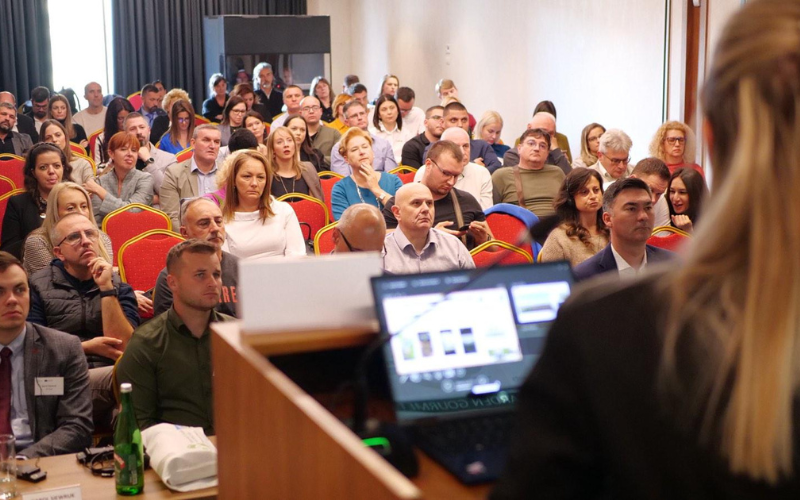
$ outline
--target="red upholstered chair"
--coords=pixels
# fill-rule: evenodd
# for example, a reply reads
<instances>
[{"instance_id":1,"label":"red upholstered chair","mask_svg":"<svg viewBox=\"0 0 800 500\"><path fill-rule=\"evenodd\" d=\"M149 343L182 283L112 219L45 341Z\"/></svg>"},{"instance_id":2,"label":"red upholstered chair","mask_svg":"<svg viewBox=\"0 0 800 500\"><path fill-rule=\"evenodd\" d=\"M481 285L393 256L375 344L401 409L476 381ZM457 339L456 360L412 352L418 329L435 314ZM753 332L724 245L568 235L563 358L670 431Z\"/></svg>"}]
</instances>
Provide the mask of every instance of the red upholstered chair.
<instances>
[{"instance_id":1,"label":"red upholstered chair","mask_svg":"<svg viewBox=\"0 0 800 500\"><path fill-rule=\"evenodd\" d=\"M172 231L171 218L165 213L146 205L134 203L113 211L106 215L102 223L102 230L107 233L111 240L113 246L116 250L113 257L113 265L117 266L122 245L131 239L148 231L156 229Z\"/></svg>"},{"instance_id":2,"label":"red upholstered chair","mask_svg":"<svg viewBox=\"0 0 800 500\"><path fill-rule=\"evenodd\" d=\"M0 175L0 196L6 195L8 193L17 189L15 184L12 180L7 177ZM23 189L22 187L18 189Z\"/></svg>"},{"instance_id":3,"label":"red upholstered chair","mask_svg":"<svg viewBox=\"0 0 800 500\"><path fill-rule=\"evenodd\" d=\"M181 163L192 158L193 154L193 149L194 148L190 147L183 150L176 154L176 162Z\"/></svg>"},{"instance_id":4,"label":"red upholstered chair","mask_svg":"<svg viewBox=\"0 0 800 500\"><path fill-rule=\"evenodd\" d=\"M528 227L522 220L509 214L503 213L491 213L486 216L486 221L490 229L495 240L498 240L515 246L519 244L522 237L528 234ZM526 243L518 247L529 254L533 260L535 256L530 243Z\"/></svg>"},{"instance_id":5,"label":"red upholstered chair","mask_svg":"<svg viewBox=\"0 0 800 500\"><path fill-rule=\"evenodd\" d=\"M390 173L398 176L403 184L407 184L413 182L417 171L415 168L401 165L394 169L389 172Z\"/></svg>"},{"instance_id":6,"label":"red upholstered chair","mask_svg":"<svg viewBox=\"0 0 800 500\"><path fill-rule=\"evenodd\" d=\"M150 290L155 286L158 275L165 266L167 253L175 245L185 239L175 232L159 229L155 229L143 233L129 240L122 245L117 253L119 257L119 267L120 277L135 290Z\"/></svg>"},{"instance_id":7,"label":"red upholstered chair","mask_svg":"<svg viewBox=\"0 0 800 500\"><path fill-rule=\"evenodd\" d=\"M11 154L0 154L0 175L1 175L11 180L16 188L24 188L24 172L25 158Z\"/></svg>"},{"instance_id":8,"label":"red upholstered chair","mask_svg":"<svg viewBox=\"0 0 800 500\"><path fill-rule=\"evenodd\" d=\"M333 229L338 225L338 221L327 225L318 231L314 239L314 251L315 255L329 254L333 250L335 246L333 238Z\"/></svg>"},{"instance_id":9,"label":"red upholstered chair","mask_svg":"<svg viewBox=\"0 0 800 500\"><path fill-rule=\"evenodd\" d=\"M506 242L494 240L486 242L473 249L470 253L475 263L476 267L486 267L494 265L507 265L516 264L533 263L532 256L522 249ZM488 251L492 247L500 247L500 251Z\"/></svg>"},{"instance_id":10,"label":"red upholstered chair","mask_svg":"<svg viewBox=\"0 0 800 500\"><path fill-rule=\"evenodd\" d=\"M679 251L684 244L686 244L691 237L691 235L680 229L670 226L659 226L654 229L650 238L648 239L647 244L660 248L675 252Z\"/></svg>"},{"instance_id":11,"label":"red upholstered chair","mask_svg":"<svg viewBox=\"0 0 800 500\"><path fill-rule=\"evenodd\" d=\"M85 148L80 145L70 141L69 146L73 153L76 153L82 156L86 156L87 152Z\"/></svg>"},{"instance_id":12,"label":"red upholstered chair","mask_svg":"<svg viewBox=\"0 0 800 500\"><path fill-rule=\"evenodd\" d=\"M90 134L88 138L89 146L89 156L94 158L98 140L99 135L104 132L102 128Z\"/></svg>"},{"instance_id":13,"label":"red upholstered chair","mask_svg":"<svg viewBox=\"0 0 800 500\"><path fill-rule=\"evenodd\" d=\"M333 214L332 207L332 190L334 185L339 181L345 177L333 171L323 171L318 173L326 205L330 214Z\"/></svg>"},{"instance_id":14,"label":"red upholstered chair","mask_svg":"<svg viewBox=\"0 0 800 500\"><path fill-rule=\"evenodd\" d=\"M201 115L195 114L195 126L198 126L203 124L207 124L211 123L210 121Z\"/></svg>"},{"instance_id":15,"label":"red upholstered chair","mask_svg":"<svg viewBox=\"0 0 800 500\"><path fill-rule=\"evenodd\" d=\"M0 222L3 218L7 207L7 205L9 198L18 194L25 192L25 189L19 188L21 189L12 189L8 191L4 191L3 194L0 194ZM6 181L3 181L3 189L5 190L8 185L7 183L7 179L3 177L2 179L6 179ZM0 233L2 228L0 224Z\"/></svg>"},{"instance_id":16,"label":"red upholstered chair","mask_svg":"<svg viewBox=\"0 0 800 500\"><path fill-rule=\"evenodd\" d=\"M305 239L313 241L318 231L327 225L330 219L330 216L326 205L317 199L300 193L288 193L278 198L279 201L284 201L290 204L294 210L303 229Z\"/></svg>"},{"instance_id":17,"label":"red upholstered chair","mask_svg":"<svg viewBox=\"0 0 800 500\"><path fill-rule=\"evenodd\" d=\"M141 91L137 91L137 92L131 94L126 98L137 112L141 108L142 104L142 100Z\"/></svg>"}]
</instances>

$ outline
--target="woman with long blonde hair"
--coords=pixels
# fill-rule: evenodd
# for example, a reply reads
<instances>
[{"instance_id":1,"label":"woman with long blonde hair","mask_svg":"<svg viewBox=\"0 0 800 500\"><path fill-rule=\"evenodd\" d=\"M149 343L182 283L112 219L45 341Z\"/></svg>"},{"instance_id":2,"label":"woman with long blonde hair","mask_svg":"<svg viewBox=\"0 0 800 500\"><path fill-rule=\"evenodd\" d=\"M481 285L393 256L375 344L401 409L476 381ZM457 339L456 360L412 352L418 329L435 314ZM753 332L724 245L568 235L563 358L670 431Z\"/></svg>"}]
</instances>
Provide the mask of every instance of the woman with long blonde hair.
<instances>
[{"instance_id":1,"label":"woman with long blonde hair","mask_svg":"<svg viewBox=\"0 0 800 500\"><path fill-rule=\"evenodd\" d=\"M289 128L282 126L272 131L268 137L266 146L267 152L266 156L273 174L270 190L271 194L277 198L286 194L297 193L311 196L324 203L321 184L315 168L311 163L301 161L296 140Z\"/></svg>"},{"instance_id":2,"label":"woman with long blonde hair","mask_svg":"<svg viewBox=\"0 0 800 500\"><path fill-rule=\"evenodd\" d=\"M549 498L712 498L763 499L800 497L799 451L800 403L800 202L800 128L800 0L757 0L748 2L732 16L720 37L702 93L706 138L712 161L714 188L683 261L626 284L601 283L576 290L550 329L544 351L521 389L517 404L519 431L513 442L504 477L491 499L528 498L532 491Z\"/></svg>"}]
</instances>

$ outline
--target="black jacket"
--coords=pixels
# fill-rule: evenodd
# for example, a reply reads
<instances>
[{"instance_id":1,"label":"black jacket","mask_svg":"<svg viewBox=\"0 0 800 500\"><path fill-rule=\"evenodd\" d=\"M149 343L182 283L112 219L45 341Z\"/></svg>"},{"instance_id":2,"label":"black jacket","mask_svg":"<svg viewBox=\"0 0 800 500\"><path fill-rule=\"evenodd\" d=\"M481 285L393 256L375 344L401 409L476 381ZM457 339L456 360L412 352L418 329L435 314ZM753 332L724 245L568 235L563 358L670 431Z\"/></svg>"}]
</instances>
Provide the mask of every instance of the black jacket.
<instances>
[{"instance_id":1,"label":"black jacket","mask_svg":"<svg viewBox=\"0 0 800 500\"><path fill-rule=\"evenodd\" d=\"M29 193L25 192L11 197L8 201L2 224L2 232L0 239L0 250L6 251L20 259L25 239L30 232L40 227L43 220L39 213L39 208L35 200Z\"/></svg>"}]
</instances>

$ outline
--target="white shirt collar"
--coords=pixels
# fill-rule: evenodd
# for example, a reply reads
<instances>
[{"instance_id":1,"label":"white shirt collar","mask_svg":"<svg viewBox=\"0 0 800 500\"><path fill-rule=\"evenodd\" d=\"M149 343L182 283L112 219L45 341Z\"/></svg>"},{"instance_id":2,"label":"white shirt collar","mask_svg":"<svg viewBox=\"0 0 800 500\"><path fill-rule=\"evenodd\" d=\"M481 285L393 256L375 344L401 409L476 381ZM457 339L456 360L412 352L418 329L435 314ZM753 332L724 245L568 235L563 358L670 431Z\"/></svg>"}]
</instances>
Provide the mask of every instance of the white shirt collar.
<instances>
[{"instance_id":1,"label":"white shirt collar","mask_svg":"<svg viewBox=\"0 0 800 500\"><path fill-rule=\"evenodd\" d=\"M613 245L609 245L611 246L612 253L616 262L617 268L620 274L631 274L635 275L643 271L647 264L647 255L645 250L644 257L641 265L638 271L632 268L632 266L614 249ZM625 273L623 271L628 271ZM630 271L626 270L630 269Z\"/></svg>"}]
</instances>

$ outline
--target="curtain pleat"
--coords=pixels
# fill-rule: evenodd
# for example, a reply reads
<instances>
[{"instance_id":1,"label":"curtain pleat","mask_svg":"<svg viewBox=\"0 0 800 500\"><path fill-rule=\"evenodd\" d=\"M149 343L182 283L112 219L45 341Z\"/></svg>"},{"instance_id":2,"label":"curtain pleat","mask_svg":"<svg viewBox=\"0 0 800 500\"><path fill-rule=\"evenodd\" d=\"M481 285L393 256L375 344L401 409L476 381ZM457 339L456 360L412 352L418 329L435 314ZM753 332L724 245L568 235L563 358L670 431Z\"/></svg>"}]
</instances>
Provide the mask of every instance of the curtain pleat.
<instances>
[{"instance_id":1,"label":"curtain pleat","mask_svg":"<svg viewBox=\"0 0 800 500\"><path fill-rule=\"evenodd\" d=\"M52 61L47 0L1 0L0 5L0 42L2 46L2 55L0 59L0 90L11 91L16 97L19 104L29 98L30 91L37 86L52 88Z\"/></svg>"}]
</instances>

